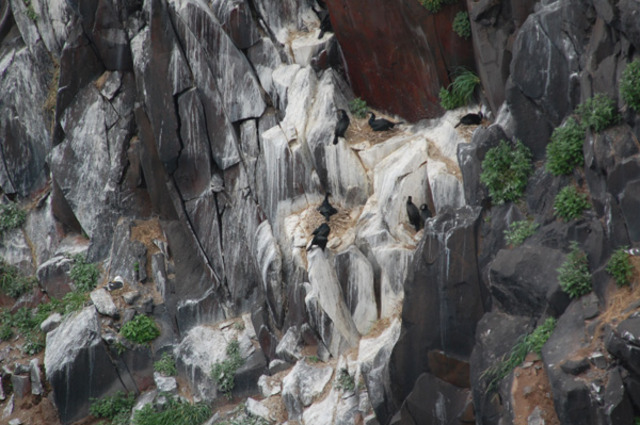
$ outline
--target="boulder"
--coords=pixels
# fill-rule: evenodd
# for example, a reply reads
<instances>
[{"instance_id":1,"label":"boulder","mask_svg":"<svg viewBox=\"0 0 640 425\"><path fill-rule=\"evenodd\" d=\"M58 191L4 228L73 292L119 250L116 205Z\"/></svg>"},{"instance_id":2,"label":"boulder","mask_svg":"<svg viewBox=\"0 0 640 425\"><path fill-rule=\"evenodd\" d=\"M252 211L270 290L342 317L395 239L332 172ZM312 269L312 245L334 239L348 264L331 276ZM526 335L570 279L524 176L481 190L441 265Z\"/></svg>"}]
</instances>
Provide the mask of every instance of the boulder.
<instances>
[{"instance_id":1,"label":"boulder","mask_svg":"<svg viewBox=\"0 0 640 425\"><path fill-rule=\"evenodd\" d=\"M276 348L276 355L283 360L293 364L302 358L301 336L299 331L296 326L291 326L283 336L278 344Z\"/></svg>"},{"instance_id":2,"label":"boulder","mask_svg":"<svg viewBox=\"0 0 640 425\"><path fill-rule=\"evenodd\" d=\"M325 367L315 367L307 364L305 360L300 360L296 365L287 375L282 382L282 398L289 416L289 420L299 420L302 416L303 409L311 405L315 398L321 394L333 374L333 368L329 366Z\"/></svg>"},{"instance_id":3,"label":"boulder","mask_svg":"<svg viewBox=\"0 0 640 425\"><path fill-rule=\"evenodd\" d=\"M47 333L44 361L47 378L51 386L53 394L53 400L57 408L62 423L71 423L88 415L91 398L99 398L117 391L124 391L135 390L135 388L127 388L123 385L121 377L111 361L107 349L100 336L100 326L96 309L92 306L71 315L57 328Z\"/></svg>"},{"instance_id":4,"label":"boulder","mask_svg":"<svg viewBox=\"0 0 640 425\"><path fill-rule=\"evenodd\" d=\"M103 288L100 288L95 290L90 293L90 297L96 309L100 314L113 317L118 314L118 310L111 296L107 290Z\"/></svg>"},{"instance_id":5,"label":"boulder","mask_svg":"<svg viewBox=\"0 0 640 425\"><path fill-rule=\"evenodd\" d=\"M525 243L516 248L500 250L491 264L489 270L490 287L491 293L503 311L512 315L525 315L533 317L539 317L543 315L559 316L563 312L570 300L559 285L557 269L563 264L565 257L562 251L542 246Z\"/></svg>"},{"instance_id":6,"label":"boulder","mask_svg":"<svg viewBox=\"0 0 640 425\"><path fill-rule=\"evenodd\" d=\"M250 3L246 0L236 0L230 1L216 0L211 3L211 7L219 22L232 40L237 48L243 50L249 48L259 40L259 34L258 27L253 18Z\"/></svg>"},{"instance_id":7,"label":"boulder","mask_svg":"<svg viewBox=\"0 0 640 425\"><path fill-rule=\"evenodd\" d=\"M285 297L284 288L282 284L283 279L282 274L282 262L283 260L279 245L273 234L272 228L269 222L265 219L256 229L252 252L260 272L261 283L270 312L273 314L277 325L282 325L284 318L284 309Z\"/></svg>"},{"instance_id":8,"label":"boulder","mask_svg":"<svg viewBox=\"0 0 640 425\"><path fill-rule=\"evenodd\" d=\"M621 322L616 328L609 329L605 337L605 346L609 352L615 357L621 360L622 364L628 369L634 373L640 376L640 363L637 362L640 360L640 317L631 317Z\"/></svg>"},{"instance_id":9,"label":"boulder","mask_svg":"<svg viewBox=\"0 0 640 425\"><path fill-rule=\"evenodd\" d=\"M44 394L43 379L38 358L34 358L30 360L29 367L30 378L31 388L31 394L38 396Z\"/></svg>"}]
</instances>

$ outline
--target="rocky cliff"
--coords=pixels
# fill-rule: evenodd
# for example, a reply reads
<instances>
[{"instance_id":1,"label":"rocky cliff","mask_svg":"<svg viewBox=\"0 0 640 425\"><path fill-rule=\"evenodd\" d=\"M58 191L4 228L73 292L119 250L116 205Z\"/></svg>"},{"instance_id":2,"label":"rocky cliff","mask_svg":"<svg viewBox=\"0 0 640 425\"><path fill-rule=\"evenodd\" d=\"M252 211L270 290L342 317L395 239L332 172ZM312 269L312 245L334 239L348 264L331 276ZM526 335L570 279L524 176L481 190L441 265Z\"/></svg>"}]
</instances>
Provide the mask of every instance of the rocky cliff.
<instances>
[{"instance_id":1,"label":"rocky cliff","mask_svg":"<svg viewBox=\"0 0 640 425\"><path fill-rule=\"evenodd\" d=\"M171 406L170 398L205 403L209 424L244 420L314 424L633 424L640 411L638 272L629 287L618 288L605 269L614 250L639 244L640 116L620 97L620 75L640 52L640 5L635 0L497 1L457 1L432 14L419 1L269 0L6 0L0 2L0 183L4 216L15 205L26 214L13 226L2 224L3 273L0 400L2 423L93 423L90 406L122 391L136 396L135 412ZM622 117L605 130L585 130L581 168L557 177L544 165L551 134L598 92L609 96ZM518 139L531 151L534 166L521 201L496 203L480 179L485 154L502 141ZM439 88L448 86L460 65L475 70L482 82L472 105L445 113L438 101ZM561 289L557 271L571 255L574 241L586 255L593 292L573 299ZM348 132L333 145L338 109L348 110L353 97L362 97L375 112L402 123L388 132L375 132L351 110ZM493 372L522 340L550 317L557 323L544 347L493 380ZM566 185L575 185L588 197L589 207L581 217L566 221L554 215L554 198ZM504 232L511 223L528 218L538 226L533 235L517 247L505 241ZM326 195L338 212L327 220L331 232L324 248L311 243L314 231L326 220L317 210ZM405 208L408 195L433 213L418 232L409 223ZM467 10L472 36L466 41L451 30L454 15ZM486 118L481 125L454 127L462 115L481 109ZM34 276L22 290L8 291L9 276ZM157 366L167 357L175 360L175 371L164 377ZM94 284L87 286L77 270L97 270ZM154 329L131 328L149 317Z\"/></svg>"}]
</instances>

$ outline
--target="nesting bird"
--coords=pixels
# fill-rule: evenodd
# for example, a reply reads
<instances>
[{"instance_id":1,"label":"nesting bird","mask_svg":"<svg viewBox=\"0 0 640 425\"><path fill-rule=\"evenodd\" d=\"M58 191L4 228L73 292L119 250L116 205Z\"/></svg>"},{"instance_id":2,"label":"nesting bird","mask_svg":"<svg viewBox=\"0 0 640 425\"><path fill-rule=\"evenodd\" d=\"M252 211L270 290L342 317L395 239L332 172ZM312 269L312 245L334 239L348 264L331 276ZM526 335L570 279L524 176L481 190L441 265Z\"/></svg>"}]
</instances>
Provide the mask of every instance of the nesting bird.
<instances>
[{"instance_id":1,"label":"nesting bird","mask_svg":"<svg viewBox=\"0 0 640 425\"><path fill-rule=\"evenodd\" d=\"M312 232L313 236L311 243L307 246L307 251L309 251L313 245L320 247L324 251L328 241L328 236L330 232L330 228L327 223L323 223Z\"/></svg>"},{"instance_id":2,"label":"nesting bird","mask_svg":"<svg viewBox=\"0 0 640 425\"><path fill-rule=\"evenodd\" d=\"M482 112L480 110L477 114L475 113L470 113L463 116L458 123L453 127L456 128L461 124L468 125L478 125L482 122L483 116Z\"/></svg>"},{"instance_id":3,"label":"nesting bird","mask_svg":"<svg viewBox=\"0 0 640 425\"><path fill-rule=\"evenodd\" d=\"M328 197L332 195L331 194L327 192L325 195L324 201L321 204L317 209L317 210L320 214L324 216L326 221L329 221L331 216L335 214L339 211L331 205L328 199Z\"/></svg>"},{"instance_id":4,"label":"nesting bird","mask_svg":"<svg viewBox=\"0 0 640 425\"><path fill-rule=\"evenodd\" d=\"M383 118L376 119L374 112L369 112L370 116L368 122L373 131L384 131L388 130L392 128L399 123L395 123L390 121Z\"/></svg>"},{"instance_id":5,"label":"nesting bird","mask_svg":"<svg viewBox=\"0 0 640 425\"><path fill-rule=\"evenodd\" d=\"M426 223L426 220L432 217L432 215L430 209L429 209L427 204L422 204L420 207L420 212L422 220L422 224L423 226L425 221Z\"/></svg>"},{"instance_id":6,"label":"nesting bird","mask_svg":"<svg viewBox=\"0 0 640 425\"><path fill-rule=\"evenodd\" d=\"M412 201L412 197L408 196L406 203L406 209L410 224L413 225L417 232L422 228L422 217L420 211L416 205Z\"/></svg>"},{"instance_id":7,"label":"nesting bird","mask_svg":"<svg viewBox=\"0 0 640 425\"><path fill-rule=\"evenodd\" d=\"M336 124L334 135L333 143L334 145L338 143L338 138L344 136L350 124L350 120L345 110L339 108L338 112L339 118Z\"/></svg>"}]
</instances>

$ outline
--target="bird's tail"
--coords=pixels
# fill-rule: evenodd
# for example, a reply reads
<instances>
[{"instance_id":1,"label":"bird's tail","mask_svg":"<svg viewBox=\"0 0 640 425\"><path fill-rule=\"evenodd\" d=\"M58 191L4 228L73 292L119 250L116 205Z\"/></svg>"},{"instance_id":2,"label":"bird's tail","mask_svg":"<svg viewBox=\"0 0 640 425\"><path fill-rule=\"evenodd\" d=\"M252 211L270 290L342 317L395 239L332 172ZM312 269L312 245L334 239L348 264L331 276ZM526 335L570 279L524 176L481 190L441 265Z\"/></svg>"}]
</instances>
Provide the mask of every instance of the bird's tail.
<instances>
[{"instance_id":1,"label":"bird's tail","mask_svg":"<svg viewBox=\"0 0 640 425\"><path fill-rule=\"evenodd\" d=\"M336 145L338 142L338 137L339 136L335 135L333 140L333 144Z\"/></svg>"},{"instance_id":2,"label":"bird's tail","mask_svg":"<svg viewBox=\"0 0 640 425\"><path fill-rule=\"evenodd\" d=\"M322 39L325 32L324 30L321 30L319 35L318 38L318 39Z\"/></svg>"},{"instance_id":3,"label":"bird's tail","mask_svg":"<svg viewBox=\"0 0 640 425\"><path fill-rule=\"evenodd\" d=\"M458 123L453 127L456 128L461 125L461 122Z\"/></svg>"}]
</instances>

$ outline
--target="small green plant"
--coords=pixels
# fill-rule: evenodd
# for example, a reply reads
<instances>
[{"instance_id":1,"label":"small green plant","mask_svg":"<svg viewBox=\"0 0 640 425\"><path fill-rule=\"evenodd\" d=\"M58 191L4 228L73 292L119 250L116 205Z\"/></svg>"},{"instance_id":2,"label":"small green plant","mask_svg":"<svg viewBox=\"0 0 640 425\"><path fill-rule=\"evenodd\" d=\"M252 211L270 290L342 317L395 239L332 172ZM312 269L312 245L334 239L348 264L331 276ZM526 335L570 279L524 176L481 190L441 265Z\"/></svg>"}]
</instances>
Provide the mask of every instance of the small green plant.
<instances>
[{"instance_id":1,"label":"small green plant","mask_svg":"<svg viewBox=\"0 0 640 425\"><path fill-rule=\"evenodd\" d=\"M488 150L484 159L481 165L482 171L480 178L481 182L485 184L494 203L501 204L505 202L517 200L523 193L526 187L527 180L532 171L531 154L530 150L518 140L513 148L509 142L502 140L497 146Z\"/></svg>"},{"instance_id":2,"label":"small green plant","mask_svg":"<svg viewBox=\"0 0 640 425\"><path fill-rule=\"evenodd\" d=\"M226 395L230 400L232 391L235 385L235 374L237 370L244 362L240 354L240 348L238 340L234 338L228 345L226 349L227 358L221 362L217 362L212 366L211 375L212 379L216 382L218 389Z\"/></svg>"},{"instance_id":3,"label":"small green plant","mask_svg":"<svg viewBox=\"0 0 640 425\"><path fill-rule=\"evenodd\" d=\"M439 12L443 5L444 4L451 4L456 3L456 0L419 0L419 1L428 11L432 13L436 13Z\"/></svg>"},{"instance_id":4,"label":"small green plant","mask_svg":"<svg viewBox=\"0 0 640 425\"><path fill-rule=\"evenodd\" d=\"M37 284L37 279L33 276L24 276L17 267L8 264L0 259L0 291L13 298L17 298L31 290Z\"/></svg>"},{"instance_id":5,"label":"small green plant","mask_svg":"<svg viewBox=\"0 0 640 425\"><path fill-rule=\"evenodd\" d=\"M25 211L20 208L17 204L13 202L8 202L10 203L0 205L0 235L2 235L6 230L10 230L15 228L19 228L23 224L26 219L26 215Z\"/></svg>"},{"instance_id":6,"label":"small green plant","mask_svg":"<svg viewBox=\"0 0 640 425\"><path fill-rule=\"evenodd\" d=\"M136 316L131 320L123 325L120 332L123 337L132 342L143 344L150 342L160 335L160 331L152 318L142 314Z\"/></svg>"},{"instance_id":7,"label":"small green plant","mask_svg":"<svg viewBox=\"0 0 640 425\"><path fill-rule=\"evenodd\" d=\"M115 395L105 397L101 399L91 398L90 414L97 418L104 418L110 420L112 425L128 425L131 411L135 403L135 397L134 393L125 394L119 390Z\"/></svg>"},{"instance_id":8,"label":"small green plant","mask_svg":"<svg viewBox=\"0 0 640 425\"><path fill-rule=\"evenodd\" d=\"M77 311L81 310L85 305L88 299L88 294L77 290L76 291L72 291L64 295L60 307L60 314L68 314Z\"/></svg>"},{"instance_id":9,"label":"small green plant","mask_svg":"<svg viewBox=\"0 0 640 425\"><path fill-rule=\"evenodd\" d=\"M569 118L564 125L555 129L551 136L551 142L547 145L546 150L547 158L546 167L552 174L557 176L570 174L576 167L581 167L584 163L584 158L582 149L584 138L584 130L573 118Z\"/></svg>"},{"instance_id":10,"label":"small green plant","mask_svg":"<svg viewBox=\"0 0 640 425\"><path fill-rule=\"evenodd\" d=\"M335 384L336 388L340 389L346 392L351 392L355 390L355 383L353 377L349 373L347 369L343 367L340 369L337 380L337 383Z\"/></svg>"},{"instance_id":11,"label":"small green plant","mask_svg":"<svg viewBox=\"0 0 640 425\"><path fill-rule=\"evenodd\" d=\"M539 225L533 221L525 220L517 221L511 223L508 228L504 232L505 241L508 245L517 246L523 243L526 239L534 234Z\"/></svg>"},{"instance_id":12,"label":"small green plant","mask_svg":"<svg viewBox=\"0 0 640 425\"><path fill-rule=\"evenodd\" d=\"M555 215L566 221L580 218L582 215L584 210L589 208L589 202L587 196L584 194L580 194L574 186L566 186L559 192L554 201L554 207Z\"/></svg>"},{"instance_id":13,"label":"small green plant","mask_svg":"<svg viewBox=\"0 0 640 425\"><path fill-rule=\"evenodd\" d=\"M629 254L625 251L629 247L620 247L612 254L606 266L606 271L615 279L617 286L625 286L630 284L633 273L633 267L631 263Z\"/></svg>"},{"instance_id":14,"label":"small green plant","mask_svg":"<svg viewBox=\"0 0 640 425\"><path fill-rule=\"evenodd\" d=\"M168 401L161 411L156 411L152 404L147 404L141 409L135 412L133 421L133 425L199 425L211 417L211 409L204 403L189 404L190 403L172 398L168 398Z\"/></svg>"},{"instance_id":15,"label":"small green plant","mask_svg":"<svg viewBox=\"0 0 640 425\"><path fill-rule=\"evenodd\" d=\"M565 261L558 270L558 280L560 285L564 292L568 294L571 298L576 298L584 295L592 291L591 275L588 267L587 256L579 247L577 242L573 241L570 246L571 250Z\"/></svg>"},{"instance_id":16,"label":"small green plant","mask_svg":"<svg viewBox=\"0 0 640 425\"><path fill-rule=\"evenodd\" d=\"M618 122L620 117L616 108L613 100L606 95L601 93L598 93L578 106L575 112L580 118L583 128L590 128L596 132L599 132Z\"/></svg>"},{"instance_id":17,"label":"small green plant","mask_svg":"<svg viewBox=\"0 0 640 425\"><path fill-rule=\"evenodd\" d=\"M244 321L241 320L241 321L234 322L233 327L236 330L241 331L245 330L245 325Z\"/></svg>"},{"instance_id":18,"label":"small green plant","mask_svg":"<svg viewBox=\"0 0 640 425\"><path fill-rule=\"evenodd\" d=\"M461 11L456 14L452 26L453 31L459 36L467 40L471 35L471 27L469 18L468 13L464 11Z\"/></svg>"},{"instance_id":19,"label":"small green plant","mask_svg":"<svg viewBox=\"0 0 640 425\"><path fill-rule=\"evenodd\" d=\"M139 273L140 265L138 261L136 261L133 266L134 271L137 275L138 271Z\"/></svg>"},{"instance_id":20,"label":"small green plant","mask_svg":"<svg viewBox=\"0 0 640 425\"><path fill-rule=\"evenodd\" d=\"M307 360L311 363L317 363L321 360L315 355L310 355L312 356L307 356Z\"/></svg>"},{"instance_id":21,"label":"small green plant","mask_svg":"<svg viewBox=\"0 0 640 425\"><path fill-rule=\"evenodd\" d=\"M480 83L479 77L471 71L466 69L462 69L456 72L454 80L447 88L441 88L439 93L440 103L443 108L449 110L465 105L470 101L476 86Z\"/></svg>"},{"instance_id":22,"label":"small green plant","mask_svg":"<svg viewBox=\"0 0 640 425\"><path fill-rule=\"evenodd\" d=\"M630 63L629 63L623 72L620 82L620 94L625 103L635 110L636 112L640 112L640 59L637 59Z\"/></svg>"},{"instance_id":23,"label":"small green plant","mask_svg":"<svg viewBox=\"0 0 640 425\"><path fill-rule=\"evenodd\" d=\"M352 114L358 118L365 118L367 115L367 105L366 101L358 97L359 98L355 98L349 102L349 109Z\"/></svg>"},{"instance_id":24,"label":"small green plant","mask_svg":"<svg viewBox=\"0 0 640 425\"><path fill-rule=\"evenodd\" d=\"M100 273L98 267L92 263L87 263L83 256L79 254L77 254L72 257L74 263L69 273L71 280L74 282L76 289L82 292L88 292L92 290L96 287Z\"/></svg>"},{"instance_id":25,"label":"small green plant","mask_svg":"<svg viewBox=\"0 0 640 425\"><path fill-rule=\"evenodd\" d=\"M635 417L634 420L634 425L640 425L640 417Z\"/></svg>"},{"instance_id":26,"label":"small green plant","mask_svg":"<svg viewBox=\"0 0 640 425\"><path fill-rule=\"evenodd\" d=\"M177 375L176 363L174 357L170 353L166 352L162 354L161 359L154 363L154 370L166 376L173 376Z\"/></svg>"},{"instance_id":27,"label":"small green plant","mask_svg":"<svg viewBox=\"0 0 640 425\"><path fill-rule=\"evenodd\" d=\"M38 20L38 16L33 7L32 2L31 0L23 0L23 3L27 9L26 12L25 12L28 18L35 22Z\"/></svg>"},{"instance_id":28,"label":"small green plant","mask_svg":"<svg viewBox=\"0 0 640 425\"><path fill-rule=\"evenodd\" d=\"M523 362L526 356L530 352L534 352L540 355L542 348L553 332L556 325L556 319L551 317L546 319L544 323L536 328L532 333L520 337L509 352L498 361L483 372L480 379L487 379L487 393L494 392L497 388L499 383L516 367Z\"/></svg>"}]
</instances>

